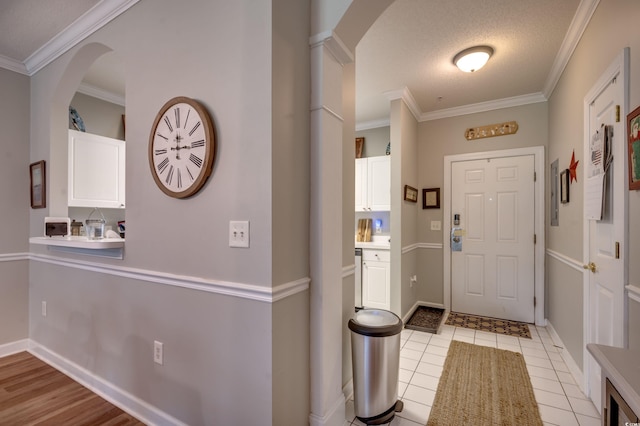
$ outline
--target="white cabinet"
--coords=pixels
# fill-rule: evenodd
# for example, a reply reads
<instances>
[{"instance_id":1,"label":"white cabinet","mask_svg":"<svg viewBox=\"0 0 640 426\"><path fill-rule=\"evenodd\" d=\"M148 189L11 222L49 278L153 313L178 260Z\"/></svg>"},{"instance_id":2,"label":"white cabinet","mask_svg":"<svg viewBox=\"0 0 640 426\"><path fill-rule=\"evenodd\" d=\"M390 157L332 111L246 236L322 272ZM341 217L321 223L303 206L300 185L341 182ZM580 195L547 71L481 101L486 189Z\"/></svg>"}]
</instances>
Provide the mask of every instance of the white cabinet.
<instances>
[{"instance_id":1,"label":"white cabinet","mask_svg":"<svg viewBox=\"0 0 640 426\"><path fill-rule=\"evenodd\" d=\"M68 205L74 207L125 208L125 145L124 141L73 130L69 130L68 161Z\"/></svg>"},{"instance_id":2,"label":"white cabinet","mask_svg":"<svg viewBox=\"0 0 640 426\"><path fill-rule=\"evenodd\" d=\"M380 250L362 249L362 305L367 308L373 308L390 310L390 254L389 250Z\"/></svg>"},{"instance_id":3,"label":"white cabinet","mask_svg":"<svg viewBox=\"0 0 640 426\"><path fill-rule=\"evenodd\" d=\"M372 157L356 159L355 190L355 211L390 211L390 156L380 156L378 157Z\"/></svg>"}]
</instances>

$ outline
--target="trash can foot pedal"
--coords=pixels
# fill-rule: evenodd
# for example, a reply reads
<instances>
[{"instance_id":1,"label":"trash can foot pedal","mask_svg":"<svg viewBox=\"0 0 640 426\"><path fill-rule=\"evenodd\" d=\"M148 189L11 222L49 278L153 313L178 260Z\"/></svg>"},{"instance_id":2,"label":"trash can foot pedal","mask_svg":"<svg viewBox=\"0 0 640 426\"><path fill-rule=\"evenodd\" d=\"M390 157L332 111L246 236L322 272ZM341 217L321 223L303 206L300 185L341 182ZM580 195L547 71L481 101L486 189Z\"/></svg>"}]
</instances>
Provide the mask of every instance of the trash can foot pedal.
<instances>
[{"instance_id":1,"label":"trash can foot pedal","mask_svg":"<svg viewBox=\"0 0 640 426\"><path fill-rule=\"evenodd\" d=\"M356 416L359 420L367 425L382 425L389 424L394 418L396 412L401 412L404 406L403 401L397 400L395 404L382 414L373 417L365 418L358 416Z\"/></svg>"}]
</instances>

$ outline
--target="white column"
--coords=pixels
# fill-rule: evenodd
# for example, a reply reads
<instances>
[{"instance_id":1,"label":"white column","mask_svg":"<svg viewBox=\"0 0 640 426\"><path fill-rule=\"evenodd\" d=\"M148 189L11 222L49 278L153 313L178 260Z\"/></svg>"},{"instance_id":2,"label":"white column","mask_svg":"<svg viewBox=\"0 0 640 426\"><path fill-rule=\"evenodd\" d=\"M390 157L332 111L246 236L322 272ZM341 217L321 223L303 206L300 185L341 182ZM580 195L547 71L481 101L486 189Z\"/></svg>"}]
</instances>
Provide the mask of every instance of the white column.
<instances>
[{"instance_id":1,"label":"white column","mask_svg":"<svg viewBox=\"0 0 640 426\"><path fill-rule=\"evenodd\" d=\"M310 426L341 425L345 424L345 400L342 390L342 270L342 189L343 185L342 172L342 76L341 45L333 35L317 41L311 45L311 79L312 85L311 108L311 148L310 169L311 173L310 262L311 273L310 296L311 409Z\"/></svg>"}]
</instances>

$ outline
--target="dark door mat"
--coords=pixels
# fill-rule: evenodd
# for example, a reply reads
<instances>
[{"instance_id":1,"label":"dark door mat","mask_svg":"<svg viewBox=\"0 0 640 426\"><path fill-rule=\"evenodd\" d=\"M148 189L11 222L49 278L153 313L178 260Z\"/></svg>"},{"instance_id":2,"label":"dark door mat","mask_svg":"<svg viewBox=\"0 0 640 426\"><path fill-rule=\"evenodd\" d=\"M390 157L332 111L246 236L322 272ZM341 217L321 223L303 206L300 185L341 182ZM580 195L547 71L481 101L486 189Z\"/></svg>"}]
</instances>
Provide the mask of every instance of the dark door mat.
<instances>
[{"instance_id":1,"label":"dark door mat","mask_svg":"<svg viewBox=\"0 0 640 426\"><path fill-rule=\"evenodd\" d=\"M500 319L479 316L454 312L450 312L445 323L448 325L460 327L506 335L527 338L531 339L531 336L528 324L522 322Z\"/></svg>"},{"instance_id":2,"label":"dark door mat","mask_svg":"<svg viewBox=\"0 0 640 426\"><path fill-rule=\"evenodd\" d=\"M419 306L412 315L405 325L405 328L437 334L439 328L442 322L444 314L444 309L423 306Z\"/></svg>"}]
</instances>

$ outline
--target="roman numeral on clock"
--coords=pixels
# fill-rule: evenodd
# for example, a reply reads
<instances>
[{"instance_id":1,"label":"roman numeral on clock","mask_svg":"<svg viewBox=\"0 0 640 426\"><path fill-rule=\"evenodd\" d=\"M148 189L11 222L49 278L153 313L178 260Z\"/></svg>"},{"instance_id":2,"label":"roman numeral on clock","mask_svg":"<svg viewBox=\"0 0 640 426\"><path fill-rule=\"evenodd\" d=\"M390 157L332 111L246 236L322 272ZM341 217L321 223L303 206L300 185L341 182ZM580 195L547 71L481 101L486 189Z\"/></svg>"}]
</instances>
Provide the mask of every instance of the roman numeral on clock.
<instances>
[{"instance_id":1,"label":"roman numeral on clock","mask_svg":"<svg viewBox=\"0 0 640 426\"><path fill-rule=\"evenodd\" d=\"M167 153L167 149L166 148L164 149L157 149L154 151L155 155L162 155Z\"/></svg>"},{"instance_id":2,"label":"roman numeral on clock","mask_svg":"<svg viewBox=\"0 0 640 426\"><path fill-rule=\"evenodd\" d=\"M187 112L187 115L185 119L184 126L186 128L189 118L190 112L191 111L190 108Z\"/></svg>"},{"instance_id":3,"label":"roman numeral on clock","mask_svg":"<svg viewBox=\"0 0 640 426\"><path fill-rule=\"evenodd\" d=\"M182 188L182 182L181 171L179 167L177 170L177 186L179 189Z\"/></svg>"},{"instance_id":4,"label":"roman numeral on clock","mask_svg":"<svg viewBox=\"0 0 640 426\"><path fill-rule=\"evenodd\" d=\"M199 140L191 143L191 148L201 147L205 146L205 141L203 140Z\"/></svg>"},{"instance_id":5,"label":"roman numeral on clock","mask_svg":"<svg viewBox=\"0 0 640 426\"><path fill-rule=\"evenodd\" d=\"M166 168L169 163L169 159L167 158L166 158L156 166L160 174L162 174Z\"/></svg>"},{"instance_id":6,"label":"roman numeral on clock","mask_svg":"<svg viewBox=\"0 0 640 426\"><path fill-rule=\"evenodd\" d=\"M180 110L181 109L177 108L174 110L175 114L176 128L180 128Z\"/></svg>"},{"instance_id":7,"label":"roman numeral on clock","mask_svg":"<svg viewBox=\"0 0 640 426\"><path fill-rule=\"evenodd\" d=\"M164 119L164 120L166 124L170 131L171 132L173 132L173 128L168 117L165 114Z\"/></svg>"},{"instance_id":8,"label":"roman numeral on clock","mask_svg":"<svg viewBox=\"0 0 640 426\"><path fill-rule=\"evenodd\" d=\"M155 134L159 137L163 138L166 141L168 141L168 137L165 136L159 133Z\"/></svg>"},{"instance_id":9,"label":"roman numeral on clock","mask_svg":"<svg viewBox=\"0 0 640 426\"><path fill-rule=\"evenodd\" d=\"M198 129L201 124L200 120L191 130L189 133L189 136L193 136L191 135Z\"/></svg>"},{"instance_id":10,"label":"roman numeral on clock","mask_svg":"<svg viewBox=\"0 0 640 426\"><path fill-rule=\"evenodd\" d=\"M197 156L192 153L189 158L191 162L197 166L200 169L203 163L203 160Z\"/></svg>"},{"instance_id":11,"label":"roman numeral on clock","mask_svg":"<svg viewBox=\"0 0 640 426\"><path fill-rule=\"evenodd\" d=\"M172 164L169 169L168 174L165 180L165 182L169 185L173 184L172 183L173 175L174 171L174 167Z\"/></svg>"},{"instance_id":12,"label":"roman numeral on clock","mask_svg":"<svg viewBox=\"0 0 640 426\"><path fill-rule=\"evenodd\" d=\"M194 181L194 177L190 170L188 166L186 166L186 169L191 181Z\"/></svg>"}]
</instances>

